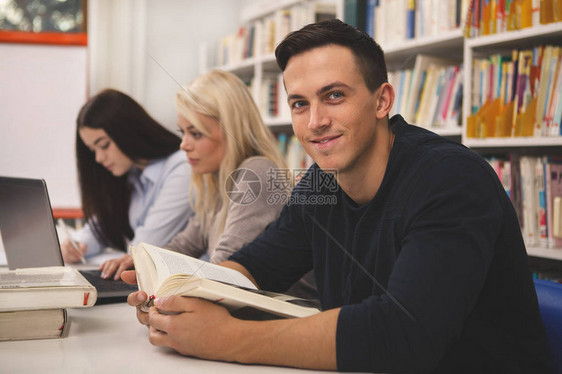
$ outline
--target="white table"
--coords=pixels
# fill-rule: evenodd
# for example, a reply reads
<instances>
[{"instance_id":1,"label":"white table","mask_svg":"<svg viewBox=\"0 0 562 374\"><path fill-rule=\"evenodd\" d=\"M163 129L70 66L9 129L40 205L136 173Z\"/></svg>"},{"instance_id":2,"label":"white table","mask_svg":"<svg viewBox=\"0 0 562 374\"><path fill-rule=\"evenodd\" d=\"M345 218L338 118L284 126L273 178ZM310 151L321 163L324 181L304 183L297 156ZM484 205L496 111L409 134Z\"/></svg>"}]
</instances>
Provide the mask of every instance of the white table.
<instances>
[{"instance_id":1,"label":"white table","mask_svg":"<svg viewBox=\"0 0 562 374\"><path fill-rule=\"evenodd\" d=\"M304 373L313 374L325 372L256 365L246 365L209 361L182 356L169 349L152 346L148 340L148 329L137 322L134 309L125 303L99 305L91 308L77 309L69 309L70 327L68 336L61 339L54 339L0 342L0 373L118 373L122 374L135 373L165 374L178 373L226 373L230 374L265 373Z\"/></svg>"}]
</instances>

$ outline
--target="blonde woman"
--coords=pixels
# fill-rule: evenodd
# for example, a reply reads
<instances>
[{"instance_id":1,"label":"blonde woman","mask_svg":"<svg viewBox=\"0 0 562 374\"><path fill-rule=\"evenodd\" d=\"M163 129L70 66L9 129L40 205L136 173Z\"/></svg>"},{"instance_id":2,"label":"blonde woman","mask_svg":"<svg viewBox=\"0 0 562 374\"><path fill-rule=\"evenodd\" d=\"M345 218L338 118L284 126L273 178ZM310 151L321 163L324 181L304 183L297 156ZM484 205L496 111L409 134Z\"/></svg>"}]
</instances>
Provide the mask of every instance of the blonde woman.
<instances>
[{"instance_id":1,"label":"blonde woman","mask_svg":"<svg viewBox=\"0 0 562 374\"><path fill-rule=\"evenodd\" d=\"M246 86L237 76L223 71L215 70L197 78L187 87L177 90L176 105L178 113L178 125L183 136L180 147L186 154L192 169L191 189L192 205L195 215L184 230L168 244L167 248L196 257L208 255L210 262L217 263L223 261L263 231L267 225L278 217L284 201L280 196L286 197L291 187L291 179L279 180L279 175L287 175L287 166L276 146L274 138L263 122L256 106Z\"/></svg>"},{"instance_id":2,"label":"blonde woman","mask_svg":"<svg viewBox=\"0 0 562 374\"><path fill-rule=\"evenodd\" d=\"M269 129L265 126L249 91L243 82L233 74L218 70L214 70L195 79L188 87L177 90L176 105L178 113L178 126L183 136L180 147L186 154L192 169L191 188L192 205L195 215L188 223L184 231L180 233L168 244L166 248L196 257L208 256L210 262L217 263L227 260L229 256L257 237L277 218L289 195L293 184L286 164ZM318 297L312 271L293 286L287 293L310 299Z\"/></svg>"},{"instance_id":3,"label":"blonde woman","mask_svg":"<svg viewBox=\"0 0 562 374\"><path fill-rule=\"evenodd\" d=\"M165 247L194 257L204 257L214 264L227 260L229 256L254 239L272 222L277 218L289 194L293 184L285 162L270 131L264 124L248 89L238 77L228 72L214 70L197 78L188 86L177 91L176 99L179 131L183 134L180 149L185 152L192 171L190 186L191 206L195 213L185 228ZM307 298L317 297L311 274L306 279L296 284L288 293Z\"/></svg>"}]
</instances>

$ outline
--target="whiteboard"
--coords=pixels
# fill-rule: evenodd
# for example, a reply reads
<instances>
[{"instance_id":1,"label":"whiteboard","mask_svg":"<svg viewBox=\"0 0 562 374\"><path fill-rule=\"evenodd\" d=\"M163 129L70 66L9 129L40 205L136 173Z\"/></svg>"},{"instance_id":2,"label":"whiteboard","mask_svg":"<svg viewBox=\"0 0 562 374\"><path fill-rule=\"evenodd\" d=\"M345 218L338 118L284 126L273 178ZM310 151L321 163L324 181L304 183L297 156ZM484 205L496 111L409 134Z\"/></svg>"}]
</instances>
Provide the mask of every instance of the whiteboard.
<instances>
[{"instance_id":1,"label":"whiteboard","mask_svg":"<svg viewBox=\"0 0 562 374\"><path fill-rule=\"evenodd\" d=\"M50 193L51 203L54 208L80 208L80 202L75 159L75 121L80 108L86 100L87 84L87 46L59 46L12 44L0 44L0 175L45 179Z\"/></svg>"}]
</instances>

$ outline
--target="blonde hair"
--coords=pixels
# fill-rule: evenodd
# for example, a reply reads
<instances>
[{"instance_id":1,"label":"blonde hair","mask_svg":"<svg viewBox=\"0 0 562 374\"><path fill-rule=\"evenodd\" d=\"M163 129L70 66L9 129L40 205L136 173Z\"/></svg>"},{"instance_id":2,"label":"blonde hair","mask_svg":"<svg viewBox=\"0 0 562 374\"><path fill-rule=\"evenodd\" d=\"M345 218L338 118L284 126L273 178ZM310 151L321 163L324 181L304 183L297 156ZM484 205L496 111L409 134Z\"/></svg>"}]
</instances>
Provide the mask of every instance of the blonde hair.
<instances>
[{"instance_id":1,"label":"blonde hair","mask_svg":"<svg viewBox=\"0 0 562 374\"><path fill-rule=\"evenodd\" d=\"M206 136L210 135L208 131L199 121L197 113L215 119L225 134L225 156L221 162L219 173L198 174L192 174L190 188L192 192L192 207L199 218L204 231L209 227L213 216L218 211L218 222L217 229L219 234L223 231L227 216L229 201L226 192L231 187L232 181L227 177L247 159L254 156L262 156L272 161L277 168L287 168L285 161L278 149L273 135L264 124L259 112L248 89L241 79L231 73L219 70L214 70L198 77L186 87L179 89L176 95L176 105L179 115L185 118Z\"/></svg>"}]
</instances>

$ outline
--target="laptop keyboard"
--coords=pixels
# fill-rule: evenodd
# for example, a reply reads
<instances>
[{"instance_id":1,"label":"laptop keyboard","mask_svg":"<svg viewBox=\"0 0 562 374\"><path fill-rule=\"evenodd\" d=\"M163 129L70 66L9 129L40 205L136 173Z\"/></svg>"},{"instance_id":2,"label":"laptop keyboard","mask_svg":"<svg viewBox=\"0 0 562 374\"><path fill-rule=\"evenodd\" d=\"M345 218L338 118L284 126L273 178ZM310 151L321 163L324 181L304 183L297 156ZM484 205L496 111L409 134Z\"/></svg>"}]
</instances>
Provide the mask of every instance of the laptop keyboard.
<instances>
[{"instance_id":1,"label":"laptop keyboard","mask_svg":"<svg viewBox=\"0 0 562 374\"><path fill-rule=\"evenodd\" d=\"M101 278L101 270L80 270L80 273L95 287L98 292L98 297L110 296L108 297L118 296L117 293L120 295L129 295L127 294L138 290L137 286L126 283L121 280L105 279Z\"/></svg>"}]
</instances>

